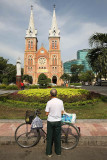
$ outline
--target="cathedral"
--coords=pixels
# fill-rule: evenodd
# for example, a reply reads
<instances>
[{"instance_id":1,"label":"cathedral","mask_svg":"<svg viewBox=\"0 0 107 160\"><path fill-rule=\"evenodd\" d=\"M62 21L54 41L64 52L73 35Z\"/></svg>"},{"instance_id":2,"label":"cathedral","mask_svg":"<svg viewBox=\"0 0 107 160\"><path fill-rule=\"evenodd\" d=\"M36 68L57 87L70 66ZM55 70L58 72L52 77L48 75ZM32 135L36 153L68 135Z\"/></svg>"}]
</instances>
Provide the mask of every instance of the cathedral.
<instances>
[{"instance_id":1,"label":"cathedral","mask_svg":"<svg viewBox=\"0 0 107 160\"><path fill-rule=\"evenodd\" d=\"M32 76L33 80L33 84L37 84L38 82L38 78L41 73L44 73L47 77L51 79L51 83L55 83L55 84L59 85L63 84L63 82L60 78L63 73L63 65L61 60L60 41L60 31L58 28L57 24L55 11L55 7L54 6L53 13L51 29L49 31L49 38L48 36L49 44L49 48L48 52L47 49L42 45L40 49L38 49L37 44L38 46L37 31L38 30L35 30L33 14L33 9L31 6L31 12L29 24L27 31L26 29L25 44L24 63L24 75L26 74Z\"/></svg>"}]
</instances>

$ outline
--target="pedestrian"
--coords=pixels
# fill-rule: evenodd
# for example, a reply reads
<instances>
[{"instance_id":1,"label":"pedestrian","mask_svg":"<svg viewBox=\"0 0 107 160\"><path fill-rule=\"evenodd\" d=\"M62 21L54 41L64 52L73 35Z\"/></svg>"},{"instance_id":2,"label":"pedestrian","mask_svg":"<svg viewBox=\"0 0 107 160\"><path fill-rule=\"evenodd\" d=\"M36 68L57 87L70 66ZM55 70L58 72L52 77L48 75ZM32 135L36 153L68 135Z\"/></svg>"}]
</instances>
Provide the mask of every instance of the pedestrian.
<instances>
[{"instance_id":1,"label":"pedestrian","mask_svg":"<svg viewBox=\"0 0 107 160\"><path fill-rule=\"evenodd\" d=\"M19 83L21 84L21 90L24 90L24 83L23 82Z\"/></svg>"},{"instance_id":2,"label":"pedestrian","mask_svg":"<svg viewBox=\"0 0 107 160\"><path fill-rule=\"evenodd\" d=\"M52 156L52 148L54 142L55 152L57 155L61 155L61 114L63 114L64 110L64 108L63 101L57 98L56 99L57 94L57 90L56 89L52 89L50 92L51 98L52 99L48 101L46 107L45 111L47 116L48 116L47 121L47 139L46 154L47 155L50 157Z\"/></svg>"}]
</instances>

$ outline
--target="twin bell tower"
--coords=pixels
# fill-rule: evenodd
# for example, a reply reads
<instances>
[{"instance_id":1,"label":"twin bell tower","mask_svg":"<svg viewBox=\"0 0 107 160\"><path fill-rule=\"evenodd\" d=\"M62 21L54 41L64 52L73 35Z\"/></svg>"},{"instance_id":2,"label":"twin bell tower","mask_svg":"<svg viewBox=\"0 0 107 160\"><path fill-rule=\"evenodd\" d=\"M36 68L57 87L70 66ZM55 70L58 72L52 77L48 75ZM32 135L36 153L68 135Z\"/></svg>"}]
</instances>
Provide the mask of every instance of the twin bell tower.
<instances>
[{"instance_id":1,"label":"twin bell tower","mask_svg":"<svg viewBox=\"0 0 107 160\"><path fill-rule=\"evenodd\" d=\"M53 13L51 29L49 31L49 38L48 36L49 42L49 50L45 49L43 45L42 45L40 49L38 49L38 42L37 35L38 31L35 29L33 11L33 6L31 6L31 11L29 25L27 31L26 29L25 44L24 63L24 75L26 74L32 76L33 80L33 84L37 84L38 82L38 78L41 73L44 73L47 77L51 79L51 83L55 83L55 84L59 85L63 84L63 82L60 78L63 73L63 65L61 60L60 41L60 31L58 28L56 17L55 8L55 6L54 5Z\"/></svg>"}]
</instances>

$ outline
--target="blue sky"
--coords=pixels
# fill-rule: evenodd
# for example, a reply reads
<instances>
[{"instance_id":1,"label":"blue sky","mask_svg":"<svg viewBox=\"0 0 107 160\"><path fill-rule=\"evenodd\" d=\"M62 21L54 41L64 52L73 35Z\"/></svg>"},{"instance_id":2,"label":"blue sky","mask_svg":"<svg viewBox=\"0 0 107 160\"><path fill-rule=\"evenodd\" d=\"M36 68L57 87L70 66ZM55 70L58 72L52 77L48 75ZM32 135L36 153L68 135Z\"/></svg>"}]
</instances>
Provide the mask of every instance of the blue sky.
<instances>
[{"instance_id":1,"label":"blue sky","mask_svg":"<svg viewBox=\"0 0 107 160\"><path fill-rule=\"evenodd\" d=\"M33 5L34 19L35 23L35 27L38 31L38 50L42 43L47 50L49 49L49 44L48 40L49 30L51 26L52 20L53 8L53 4L56 4L56 13L58 28L60 29L61 41L60 39L61 47L61 58L63 62L74 59L76 59L76 54L78 50L85 49L89 48L88 40L90 36L96 32L107 33L107 0L0 0L0 56L9 59L9 63L15 64L18 57L20 57L22 62L22 67L24 61L25 39L25 34L28 27L30 15L30 6Z\"/></svg>"}]
</instances>

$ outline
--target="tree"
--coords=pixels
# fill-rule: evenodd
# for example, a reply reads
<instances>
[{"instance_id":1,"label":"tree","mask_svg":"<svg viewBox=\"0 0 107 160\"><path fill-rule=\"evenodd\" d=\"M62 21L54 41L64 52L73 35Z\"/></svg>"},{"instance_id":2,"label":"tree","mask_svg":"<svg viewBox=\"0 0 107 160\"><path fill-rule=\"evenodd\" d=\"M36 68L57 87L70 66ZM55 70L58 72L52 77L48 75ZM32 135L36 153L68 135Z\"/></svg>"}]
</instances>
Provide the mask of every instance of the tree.
<instances>
[{"instance_id":1,"label":"tree","mask_svg":"<svg viewBox=\"0 0 107 160\"><path fill-rule=\"evenodd\" d=\"M77 76L82 70L83 72L84 67L85 66L81 65L74 64L72 65L71 66L71 70L72 74L76 74Z\"/></svg>"},{"instance_id":2,"label":"tree","mask_svg":"<svg viewBox=\"0 0 107 160\"><path fill-rule=\"evenodd\" d=\"M69 83L70 77L71 76L65 73L60 77L66 84L68 80Z\"/></svg>"},{"instance_id":3,"label":"tree","mask_svg":"<svg viewBox=\"0 0 107 160\"><path fill-rule=\"evenodd\" d=\"M40 86L40 88L46 88L48 84L48 80L47 76L43 73L41 73L38 78L38 83Z\"/></svg>"},{"instance_id":4,"label":"tree","mask_svg":"<svg viewBox=\"0 0 107 160\"><path fill-rule=\"evenodd\" d=\"M2 83L8 85L8 79L7 78L3 78Z\"/></svg>"},{"instance_id":5,"label":"tree","mask_svg":"<svg viewBox=\"0 0 107 160\"><path fill-rule=\"evenodd\" d=\"M71 77L71 82L79 82L79 77L78 79L79 74L83 71L84 67L83 65L79 65L73 64L71 67L72 76Z\"/></svg>"},{"instance_id":6,"label":"tree","mask_svg":"<svg viewBox=\"0 0 107 160\"><path fill-rule=\"evenodd\" d=\"M1 82L5 83L3 82L9 83L13 83L11 82L15 83L16 81L16 66L12 64L8 64L7 61L8 63L8 59L4 59L3 57L0 57L0 82Z\"/></svg>"},{"instance_id":7,"label":"tree","mask_svg":"<svg viewBox=\"0 0 107 160\"><path fill-rule=\"evenodd\" d=\"M48 85L50 82L51 84L51 79L49 78L47 78Z\"/></svg>"},{"instance_id":8,"label":"tree","mask_svg":"<svg viewBox=\"0 0 107 160\"><path fill-rule=\"evenodd\" d=\"M9 60L2 58L4 57L0 57L0 82L2 82L4 72L7 65L7 61Z\"/></svg>"},{"instance_id":9,"label":"tree","mask_svg":"<svg viewBox=\"0 0 107 160\"><path fill-rule=\"evenodd\" d=\"M92 82L92 81L94 78L95 77L93 71L90 70L85 72L80 73L79 77L80 81L85 82L93 83Z\"/></svg>"},{"instance_id":10,"label":"tree","mask_svg":"<svg viewBox=\"0 0 107 160\"><path fill-rule=\"evenodd\" d=\"M98 77L102 78L103 76L106 80L107 76L107 34L103 33L97 33L93 35L92 35L89 40L89 44L91 47L95 47L91 49L90 50L87 56L87 59L92 68L95 73L96 71L97 77Z\"/></svg>"},{"instance_id":11,"label":"tree","mask_svg":"<svg viewBox=\"0 0 107 160\"><path fill-rule=\"evenodd\" d=\"M12 64L7 64L6 68L5 69L3 77L8 79L8 83L16 83L16 66Z\"/></svg>"},{"instance_id":12,"label":"tree","mask_svg":"<svg viewBox=\"0 0 107 160\"><path fill-rule=\"evenodd\" d=\"M32 80L32 76L27 75L23 75L22 78L22 80L24 80L29 83L32 83L33 79Z\"/></svg>"}]
</instances>

